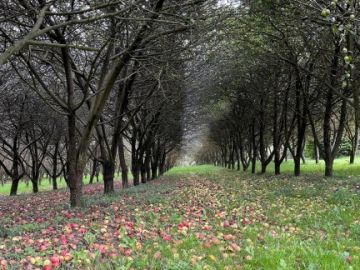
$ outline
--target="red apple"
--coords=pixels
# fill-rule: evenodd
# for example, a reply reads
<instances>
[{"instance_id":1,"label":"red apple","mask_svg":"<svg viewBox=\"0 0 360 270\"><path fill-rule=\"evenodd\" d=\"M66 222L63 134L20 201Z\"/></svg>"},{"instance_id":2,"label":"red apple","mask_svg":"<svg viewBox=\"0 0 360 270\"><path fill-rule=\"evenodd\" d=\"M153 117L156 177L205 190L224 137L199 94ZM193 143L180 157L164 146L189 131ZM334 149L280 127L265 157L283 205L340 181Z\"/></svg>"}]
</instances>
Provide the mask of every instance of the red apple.
<instances>
[{"instance_id":1,"label":"red apple","mask_svg":"<svg viewBox=\"0 0 360 270\"><path fill-rule=\"evenodd\" d=\"M132 250L130 249L126 249L124 253L126 257L127 256L131 256L132 254Z\"/></svg>"},{"instance_id":2,"label":"red apple","mask_svg":"<svg viewBox=\"0 0 360 270\"><path fill-rule=\"evenodd\" d=\"M171 236L166 234L165 234L162 236L163 240L168 242L172 240Z\"/></svg>"},{"instance_id":3,"label":"red apple","mask_svg":"<svg viewBox=\"0 0 360 270\"><path fill-rule=\"evenodd\" d=\"M59 256L55 255L53 255L50 259L51 262L54 267L56 267L60 266L61 262Z\"/></svg>"},{"instance_id":4,"label":"red apple","mask_svg":"<svg viewBox=\"0 0 360 270\"><path fill-rule=\"evenodd\" d=\"M44 262L44 266L43 270L53 270L52 264L50 260L45 260Z\"/></svg>"}]
</instances>

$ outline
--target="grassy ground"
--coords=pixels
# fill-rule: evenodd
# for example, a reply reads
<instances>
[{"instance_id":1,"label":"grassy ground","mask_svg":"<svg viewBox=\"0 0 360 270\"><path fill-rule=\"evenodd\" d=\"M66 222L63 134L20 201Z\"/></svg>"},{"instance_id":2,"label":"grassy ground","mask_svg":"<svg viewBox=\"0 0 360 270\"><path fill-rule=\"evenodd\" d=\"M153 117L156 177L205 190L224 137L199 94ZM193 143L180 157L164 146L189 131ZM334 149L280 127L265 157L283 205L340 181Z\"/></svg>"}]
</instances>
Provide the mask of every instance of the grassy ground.
<instances>
[{"instance_id":1,"label":"grassy ground","mask_svg":"<svg viewBox=\"0 0 360 270\"><path fill-rule=\"evenodd\" d=\"M32 185L30 181L26 182L24 181L20 181L18 188L18 194L21 194L32 193ZM39 182L39 190L40 192L52 190L52 184L50 180L45 178ZM3 185L0 185L0 195L5 196L10 194L11 184L10 182L7 183ZM58 180L58 189L67 187L66 183L63 178L59 179ZM87 174L84 178L84 183L88 183L90 178ZM99 179L99 181L102 181L102 177L100 174ZM96 176L93 181L96 182ZM115 176L118 178L119 176L120 175Z\"/></svg>"},{"instance_id":2,"label":"grassy ground","mask_svg":"<svg viewBox=\"0 0 360 270\"><path fill-rule=\"evenodd\" d=\"M170 173L177 175L193 174L204 177L219 185L226 190L227 198L222 195L213 194L219 198L229 220L234 220L234 212L236 224L241 224L238 229L230 229L231 234L239 235L241 249L239 253L243 260L239 264L245 269L360 269L360 214L358 210L360 206L360 178L351 176L343 177L345 175L344 162L337 162L336 166L338 177L331 179L319 178L320 166L310 163L306 167L308 171L303 177L296 178L285 175L280 177L251 175L208 166L176 168ZM352 174L359 175L358 166L353 166ZM285 172L292 172L292 168L284 166ZM221 258L224 254L217 253L217 258ZM248 221L243 220L247 217Z\"/></svg>"},{"instance_id":3,"label":"grassy ground","mask_svg":"<svg viewBox=\"0 0 360 270\"><path fill-rule=\"evenodd\" d=\"M85 209L69 209L67 204L68 194L65 190L54 192L44 192L36 196L28 195L15 198L5 198L0 204L0 260L7 264L7 269L34 269L49 263L49 259L60 262L57 269L221 269L349 269L360 269L360 181L358 177L340 177L326 179L317 174L310 174L297 178L286 175L278 177L247 174L211 166L198 166L194 167L175 168L162 178L144 185L120 191L111 196L101 196L101 184L85 187ZM18 214L16 209L23 209Z\"/></svg>"},{"instance_id":4,"label":"grassy ground","mask_svg":"<svg viewBox=\"0 0 360 270\"><path fill-rule=\"evenodd\" d=\"M360 155L354 164L350 165L348 157L343 157L339 158L334 161L334 177L360 176ZM308 159L304 165L302 162L301 169L302 174L307 175L316 175L321 176L324 174L325 166L323 159L317 165L315 160ZM192 172L193 170L197 173L201 173L211 169L205 166L206 167L189 166L191 167L178 167L173 169L171 173L178 174ZM287 161L284 161L281 167L281 173L287 175L292 175L294 170L294 164L291 159ZM274 167L273 163L270 163L267 168L267 172L266 175L272 175L274 172ZM260 164L261 163L257 162L257 171L260 172Z\"/></svg>"},{"instance_id":5,"label":"grassy ground","mask_svg":"<svg viewBox=\"0 0 360 270\"><path fill-rule=\"evenodd\" d=\"M18 189L18 194L32 193L32 186L30 181L26 183L25 181L21 181L19 184ZM50 190L52 189L52 186L51 181L50 183L48 179L43 179L39 184L39 190L40 192ZM7 183L3 185L0 185L0 195L10 195L11 183ZM62 181L58 181L58 188L62 188L66 187L66 184L64 180L60 180Z\"/></svg>"},{"instance_id":6,"label":"grassy ground","mask_svg":"<svg viewBox=\"0 0 360 270\"><path fill-rule=\"evenodd\" d=\"M360 157L358 157L357 162L353 165L349 165L349 157L336 159L334 167L335 176L347 176L351 175L356 176L360 176ZM317 165L314 160L307 160L305 164L302 165L302 172L305 174L316 174L321 175L324 170L324 162L322 161ZM18 194L32 193L32 187L30 182L27 183L23 181L21 181L18 188ZM293 174L293 164L292 159L288 161L283 163L281 170L285 174ZM43 179L39 185L39 191L47 191L52 189L52 184L47 179ZM11 182L4 185L0 185L0 195L6 196L10 194ZM58 179L58 187L62 188L66 187L66 182L62 179ZM268 167L268 174L272 174L274 172L274 168L271 163ZM175 168L172 173L183 173L183 168ZM89 175L84 178L85 183L89 183ZM196 167L195 170L201 173L200 167ZM185 170L191 172L191 167L187 167ZM129 174L130 179L132 174ZM100 175L100 182L102 178ZM260 169L258 167L258 172Z\"/></svg>"},{"instance_id":7,"label":"grassy ground","mask_svg":"<svg viewBox=\"0 0 360 270\"><path fill-rule=\"evenodd\" d=\"M334 163L334 175L342 177L345 176L360 176L360 157L358 157L355 163L350 166L348 157L343 157L335 160ZM321 160L317 165L314 160L306 160L306 164L302 164L301 169L303 174L316 174L321 175L324 173L325 167L324 161ZM283 163L281 167L282 172L286 174L293 174L293 160L288 161ZM271 163L268 167L268 173L274 173L274 167Z\"/></svg>"}]
</instances>

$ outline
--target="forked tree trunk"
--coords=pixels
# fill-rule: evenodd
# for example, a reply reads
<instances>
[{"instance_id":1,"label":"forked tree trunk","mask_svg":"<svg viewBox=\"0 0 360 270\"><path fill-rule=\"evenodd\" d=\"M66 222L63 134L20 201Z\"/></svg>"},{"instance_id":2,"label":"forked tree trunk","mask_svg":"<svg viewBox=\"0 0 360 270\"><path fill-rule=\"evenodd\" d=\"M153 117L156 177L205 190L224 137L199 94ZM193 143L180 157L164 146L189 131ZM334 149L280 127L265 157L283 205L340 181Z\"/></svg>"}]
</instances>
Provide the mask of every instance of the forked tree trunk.
<instances>
[{"instance_id":1,"label":"forked tree trunk","mask_svg":"<svg viewBox=\"0 0 360 270\"><path fill-rule=\"evenodd\" d=\"M92 170L90 176L89 184L93 184L93 180L96 174L97 170L97 162L96 157L94 157L93 162Z\"/></svg>"},{"instance_id":2,"label":"forked tree trunk","mask_svg":"<svg viewBox=\"0 0 360 270\"><path fill-rule=\"evenodd\" d=\"M78 153L76 138L77 133L76 132L76 115L74 110L68 116L68 152L67 156L68 176L68 184L70 191L70 203L71 207L82 207L82 195L83 179L83 175L86 163L86 157L85 159L86 152ZM71 92L74 90L70 88ZM71 96L71 94L68 95Z\"/></svg>"},{"instance_id":3,"label":"forked tree trunk","mask_svg":"<svg viewBox=\"0 0 360 270\"><path fill-rule=\"evenodd\" d=\"M333 162L336 155L337 149L340 144L340 139L341 139L342 135L340 130L342 123L340 118L339 129L338 134L336 139L339 143L337 147L335 142L333 147L331 137L332 137L331 126L331 121L333 112L334 102L334 92L332 88L329 88L326 95L326 100L324 117L323 128L324 151L325 169L325 176L329 177L333 176ZM330 85L335 87L336 81L336 77L338 73L338 68L340 53L340 43L338 40L335 45L334 55L332 60L331 71ZM342 105L342 113L343 115L343 110L345 107L345 112L346 114L346 102L344 107Z\"/></svg>"},{"instance_id":4,"label":"forked tree trunk","mask_svg":"<svg viewBox=\"0 0 360 270\"><path fill-rule=\"evenodd\" d=\"M332 177L333 175L333 164L334 160L338 153L345 127L345 124L347 112L347 102L344 98L342 101L340 117L339 122L338 133L335 142L334 141L332 148L330 143L330 152L327 145L326 147L327 149L325 152L325 176L328 177ZM331 135L330 134L326 132L325 133L329 136ZM330 138L326 140L330 142L331 142ZM324 140L324 149L325 147L325 138Z\"/></svg>"}]
</instances>

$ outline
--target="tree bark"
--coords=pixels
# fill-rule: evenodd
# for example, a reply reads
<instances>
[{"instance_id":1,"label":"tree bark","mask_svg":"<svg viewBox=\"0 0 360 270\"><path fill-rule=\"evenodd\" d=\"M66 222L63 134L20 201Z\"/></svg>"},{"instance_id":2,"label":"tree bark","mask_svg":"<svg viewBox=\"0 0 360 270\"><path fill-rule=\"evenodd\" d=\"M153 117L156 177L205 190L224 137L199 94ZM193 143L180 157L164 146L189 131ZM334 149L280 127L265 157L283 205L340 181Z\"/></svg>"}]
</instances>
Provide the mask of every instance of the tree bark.
<instances>
[{"instance_id":1,"label":"tree bark","mask_svg":"<svg viewBox=\"0 0 360 270\"><path fill-rule=\"evenodd\" d=\"M315 141L314 144L314 149L315 161L317 165L319 162L320 156L319 149Z\"/></svg>"},{"instance_id":2,"label":"tree bark","mask_svg":"<svg viewBox=\"0 0 360 270\"><path fill-rule=\"evenodd\" d=\"M333 176L333 162L334 158L333 154L335 149L333 149L331 139L332 134L331 131L331 120L333 112L334 94L332 88L329 88L326 95L326 100L324 117L323 128L324 151L325 169L325 177L329 177ZM338 71L338 67L340 52L340 43L336 42L335 46L334 55L332 61L331 71L330 78L330 85L335 87L336 79Z\"/></svg>"},{"instance_id":3,"label":"tree bark","mask_svg":"<svg viewBox=\"0 0 360 270\"><path fill-rule=\"evenodd\" d=\"M93 158L92 170L90 176L89 184L93 184L93 180L96 174L97 168L97 162L98 164L96 157Z\"/></svg>"},{"instance_id":4,"label":"tree bark","mask_svg":"<svg viewBox=\"0 0 360 270\"><path fill-rule=\"evenodd\" d=\"M126 162L124 148L123 139L122 135L120 135L119 142L119 147L118 151L121 170L122 180L122 186L123 188L127 188L129 187L128 178L128 168Z\"/></svg>"},{"instance_id":5,"label":"tree bark","mask_svg":"<svg viewBox=\"0 0 360 270\"><path fill-rule=\"evenodd\" d=\"M74 170L76 171L70 173L68 179L69 177L70 191L70 203L71 207L78 207L82 205L82 188L83 184L82 180L83 176L83 170Z\"/></svg>"},{"instance_id":6,"label":"tree bark","mask_svg":"<svg viewBox=\"0 0 360 270\"><path fill-rule=\"evenodd\" d=\"M251 131L252 151L252 165L251 172L254 174L256 172L256 168L257 150L256 140L255 131L255 119L253 119L253 124L251 126Z\"/></svg>"},{"instance_id":7,"label":"tree bark","mask_svg":"<svg viewBox=\"0 0 360 270\"><path fill-rule=\"evenodd\" d=\"M273 107L274 105L273 112L273 138L274 158L274 167L275 175L280 175L281 160L280 151L280 132L278 126L278 99L277 88L274 88L273 97Z\"/></svg>"},{"instance_id":8,"label":"tree bark","mask_svg":"<svg viewBox=\"0 0 360 270\"><path fill-rule=\"evenodd\" d=\"M142 164L141 167L140 171L141 173L141 183L144 184L147 182L147 177L145 164Z\"/></svg>"},{"instance_id":9,"label":"tree bark","mask_svg":"<svg viewBox=\"0 0 360 270\"><path fill-rule=\"evenodd\" d=\"M133 185L136 186L140 184L139 174L139 170L137 166L133 166L132 169L133 181Z\"/></svg>"},{"instance_id":10,"label":"tree bark","mask_svg":"<svg viewBox=\"0 0 360 270\"><path fill-rule=\"evenodd\" d=\"M14 177L12 181L11 189L10 192L10 196L16 196L17 194L18 186L20 179L19 177Z\"/></svg>"},{"instance_id":11,"label":"tree bark","mask_svg":"<svg viewBox=\"0 0 360 270\"><path fill-rule=\"evenodd\" d=\"M35 180L31 180L32 184L33 193L35 193L35 194L39 192L38 183L38 179L33 179Z\"/></svg>"},{"instance_id":12,"label":"tree bark","mask_svg":"<svg viewBox=\"0 0 360 270\"><path fill-rule=\"evenodd\" d=\"M355 127L355 131L354 138L352 140L352 147L350 155L350 164L354 164L357 151L358 147L359 137L359 129L358 127ZM354 125L356 126L356 124Z\"/></svg>"},{"instance_id":13,"label":"tree bark","mask_svg":"<svg viewBox=\"0 0 360 270\"><path fill-rule=\"evenodd\" d=\"M296 85L296 109L297 127L296 150L294 157L294 175L296 176L300 176L301 172L301 162L303 151L303 147L305 139L306 123L306 118L307 114L305 98L306 98L304 95L301 95L301 88L302 88L301 79L299 74L297 74ZM303 106L301 106L301 96L302 96L303 100ZM301 107L303 107L302 111Z\"/></svg>"},{"instance_id":14,"label":"tree bark","mask_svg":"<svg viewBox=\"0 0 360 270\"><path fill-rule=\"evenodd\" d=\"M57 170L58 156L59 142L56 142L54 151L53 160L52 159L53 164L52 177L51 175L52 179L53 190L57 190L58 189L57 180Z\"/></svg>"},{"instance_id":15,"label":"tree bark","mask_svg":"<svg viewBox=\"0 0 360 270\"><path fill-rule=\"evenodd\" d=\"M104 161L103 164L103 172L104 190L104 194L109 194L114 192L114 180L115 166L114 162L110 161Z\"/></svg>"}]
</instances>

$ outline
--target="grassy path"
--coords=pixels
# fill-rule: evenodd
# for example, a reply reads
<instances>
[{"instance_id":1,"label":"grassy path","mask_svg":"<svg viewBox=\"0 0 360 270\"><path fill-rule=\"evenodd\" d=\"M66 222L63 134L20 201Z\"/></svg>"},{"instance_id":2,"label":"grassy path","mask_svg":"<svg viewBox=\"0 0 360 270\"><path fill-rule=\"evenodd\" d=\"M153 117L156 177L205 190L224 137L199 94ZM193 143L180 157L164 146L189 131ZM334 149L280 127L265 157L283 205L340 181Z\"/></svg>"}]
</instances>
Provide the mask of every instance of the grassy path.
<instances>
[{"instance_id":1,"label":"grassy path","mask_svg":"<svg viewBox=\"0 0 360 270\"><path fill-rule=\"evenodd\" d=\"M122 191L110 196L100 196L101 186L86 186L86 208L74 210L67 207L67 192L63 190L52 193L45 192L37 196L27 195L16 198L6 198L0 205L0 236L0 256L7 269L42 269L52 261L52 268L61 269L335 269L360 269L360 192L360 181L356 178L325 179L308 176L299 178L259 176L248 175L210 166L173 169L167 176L148 184Z\"/></svg>"}]
</instances>

